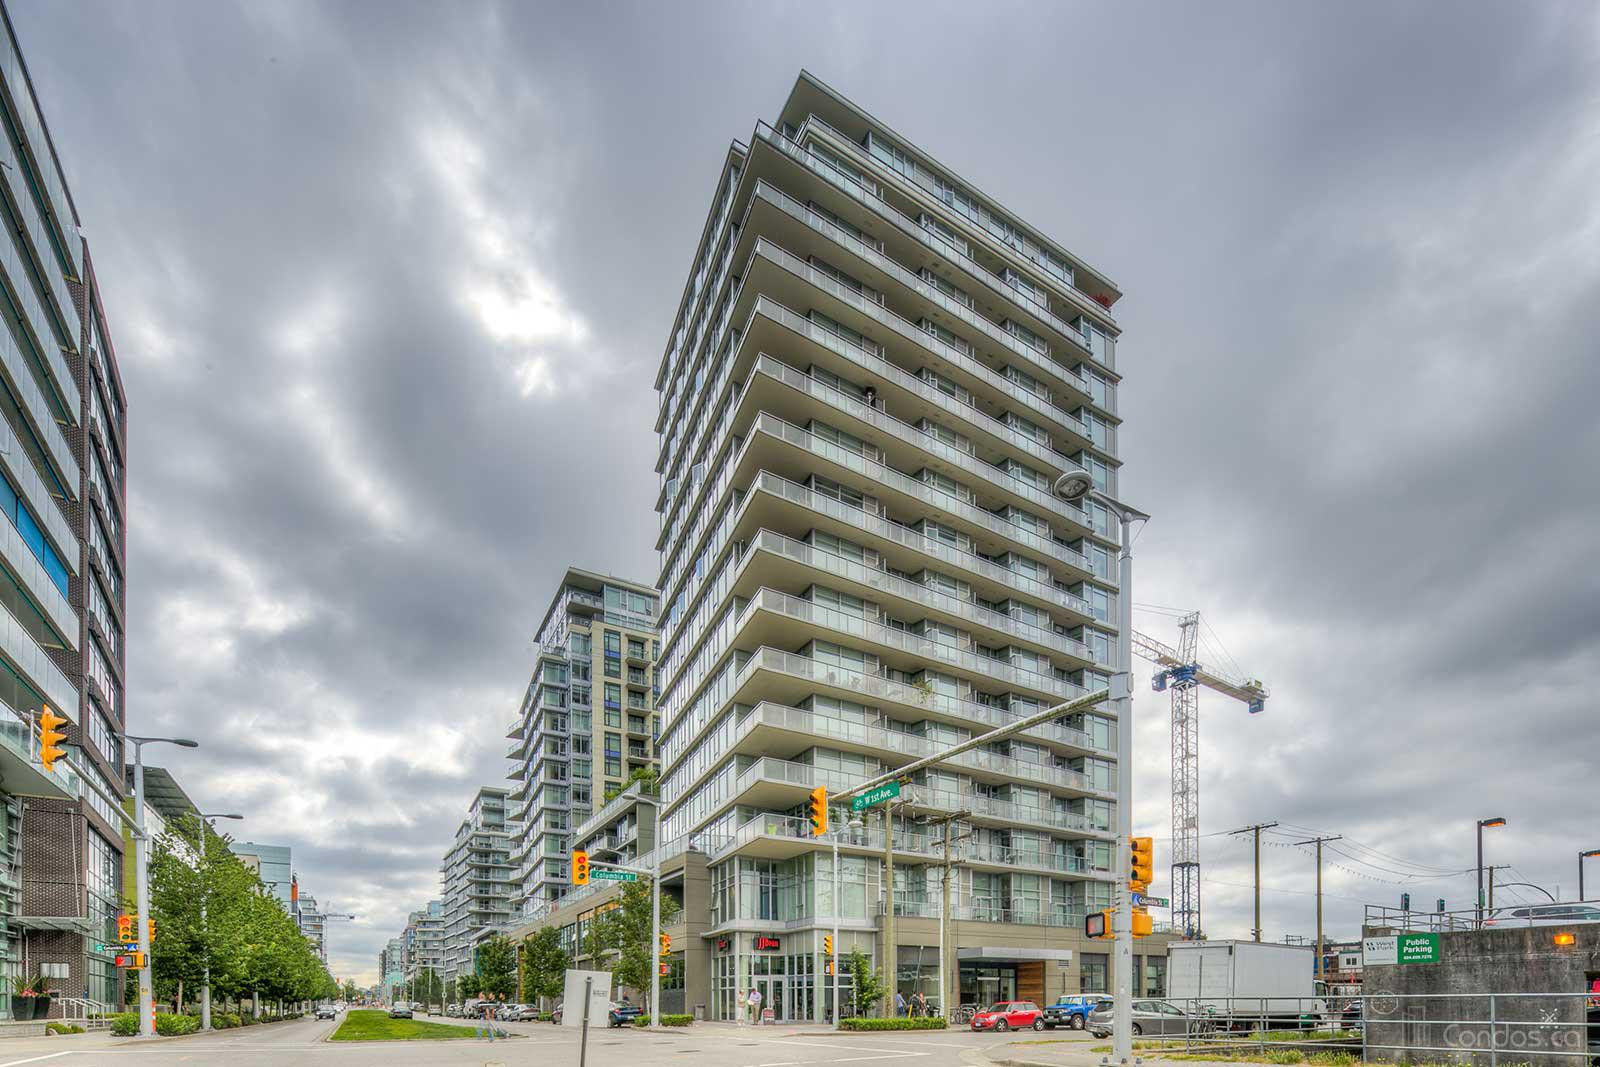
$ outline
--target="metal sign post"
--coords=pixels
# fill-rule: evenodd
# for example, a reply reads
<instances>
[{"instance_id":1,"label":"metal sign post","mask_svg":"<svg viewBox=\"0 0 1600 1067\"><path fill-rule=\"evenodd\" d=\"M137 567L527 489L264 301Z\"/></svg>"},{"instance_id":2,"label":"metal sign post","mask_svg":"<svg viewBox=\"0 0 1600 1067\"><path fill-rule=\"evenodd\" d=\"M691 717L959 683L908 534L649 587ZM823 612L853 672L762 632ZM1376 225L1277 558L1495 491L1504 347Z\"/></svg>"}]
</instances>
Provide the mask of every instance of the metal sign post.
<instances>
[{"instance_id":1,"label":"metal sign post","mask_svg":"<svg viewBox=\"0 0 1600 1067\"><path fill-rule=\"evenodd\" d=\"M591 993L593 978L585 978L580 1039L580 1050L579 1067L586 1067L586 1048L590 1009Z\"/></svg>"}]
</instances>

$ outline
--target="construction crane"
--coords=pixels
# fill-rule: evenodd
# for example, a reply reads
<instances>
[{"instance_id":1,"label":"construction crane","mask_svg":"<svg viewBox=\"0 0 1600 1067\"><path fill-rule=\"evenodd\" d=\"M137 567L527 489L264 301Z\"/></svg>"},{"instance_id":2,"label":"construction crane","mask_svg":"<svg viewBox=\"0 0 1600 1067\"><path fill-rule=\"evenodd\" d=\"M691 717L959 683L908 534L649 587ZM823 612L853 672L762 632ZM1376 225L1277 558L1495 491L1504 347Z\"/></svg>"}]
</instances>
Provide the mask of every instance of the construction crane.
<instances>
[{"instance_id":1,"label":"construction crane","mask_svg":"<svg viewBox=\"0 0 1600 1067\"><path fill-rule=\"evenodd\" d=\"M1197 661L1200 613L1191 611L1179 614L1179 645L1175 648L1135 630L1131 635L1134 652L1157 666L1152 682L1153 690L1171 692L1171 816L1173 845L1171 914L1173 928L1189 940L1202 935L1199 866L1198 688L1202 686L1244 702L1252 715L1262 711L1269 692L1261 681L1236 677Z\"/></svg>"}]
</instances>

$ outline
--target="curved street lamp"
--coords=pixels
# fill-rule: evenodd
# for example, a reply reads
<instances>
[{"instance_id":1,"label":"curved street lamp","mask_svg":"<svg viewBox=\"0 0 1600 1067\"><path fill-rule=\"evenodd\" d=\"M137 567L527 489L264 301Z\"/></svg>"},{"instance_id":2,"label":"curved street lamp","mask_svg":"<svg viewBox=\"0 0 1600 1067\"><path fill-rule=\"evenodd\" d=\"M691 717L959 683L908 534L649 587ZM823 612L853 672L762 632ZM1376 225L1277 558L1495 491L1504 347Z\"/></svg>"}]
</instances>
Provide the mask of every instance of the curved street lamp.
<instances>
[{"instance_id":1,"label":"curved street lamp","mask_svg":"<svg viewBox=\"0 0 1600 1067\"><path fill-rule=\"evenodd\" d=\"M1116 645L1116 676L1112 684L1113 701L1117 710L1118 826L1117 867L1125 873L1129 868L1132 831L1132 758L1133 736L1131 715L1132 643L1132 524L1149 520L1150 516L1097 489L1088 470L1074 469L1059 475L1053 486L1056 497L1074 505L1090 498L1110 510L1120 523L1118 630ZM1118 895L1114 933L1113 1063L1132 1062L1132 898L1125 885Z\"/></svg>"}]
</instances>

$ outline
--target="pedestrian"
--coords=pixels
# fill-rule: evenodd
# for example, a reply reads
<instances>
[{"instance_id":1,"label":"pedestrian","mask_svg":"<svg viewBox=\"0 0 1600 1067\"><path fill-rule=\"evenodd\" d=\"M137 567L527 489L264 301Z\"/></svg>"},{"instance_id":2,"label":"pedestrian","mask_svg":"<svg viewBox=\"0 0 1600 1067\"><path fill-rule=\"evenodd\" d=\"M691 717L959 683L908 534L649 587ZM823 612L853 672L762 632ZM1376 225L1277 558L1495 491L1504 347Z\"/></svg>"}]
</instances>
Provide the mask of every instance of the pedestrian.
<instances>
[{"instance_id":1,"label":"pedestrian","mask_svg":"<svg viewBox=\"0 0 1600 1067\"><path fill-rule=\"evenodd\" d=\"M907 1002L903 994L897 990L895 998L896 1010L896 1016L906 1015Z\"/></svg>"},{"instance_id":2,"label":"pedestrian","mask_svg":"<svg viewBox=\"0 0 1600 1067\"><path fill-rule=\"evenodd\" d=\"M758 988L752 988L749 995L749 1002L752 1021L752 1025L759 1025L762 1020L761 1010L762 1002L762 995Z\"/></svg>"},{"instance_id":3,"label":"pedestrian","mask_svg":"<svg viewBox=\"0 0 1600 1067\"><path fill-rule=\"evenodd\" d=\"M740 988L735 998L734 1021L740 1026L744 1025L746 1018L746 1014L747 992Z\"/></svg>"},{"instance_id":4,"label":"pedestrian","mask_svg":"<svg viewBox=\"0 0 1600 1067\"><path fill-rule=\"evenodd\" d=\"M929 1013L927 999L925 993L919 990L915 995L916 1011L917 1015L926 1017Z\"/></svg>"}]
</instances>

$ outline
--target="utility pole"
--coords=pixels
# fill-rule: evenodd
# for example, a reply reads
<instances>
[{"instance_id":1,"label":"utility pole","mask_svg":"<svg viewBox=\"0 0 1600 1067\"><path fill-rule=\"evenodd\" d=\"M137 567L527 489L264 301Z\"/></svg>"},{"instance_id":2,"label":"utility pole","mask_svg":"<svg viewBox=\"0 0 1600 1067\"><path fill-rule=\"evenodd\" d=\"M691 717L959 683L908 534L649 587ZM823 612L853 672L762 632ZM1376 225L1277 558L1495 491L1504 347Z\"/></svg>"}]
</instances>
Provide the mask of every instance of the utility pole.
<instances>
[{"instance_id":1,"label":"utility pole","mask_svg":"<svg viewBox=\"0 0 1600 1067\"><path fill-rule=\"evenodd\" d=\"M1484 868L1488 874L1487 891L1487 909L1492 913L1494 906L1495 871L1501 869L1510 869L1510 864L1504 865L1488 865Z\"/></svg>"},{"instance_id":2,"label":"utility pole","mask_svg":"<svg viewBox=\"0 0 1600 1067\"><path fill-rule=\"evenodd\" d=\"M1314 844L1316 852L1316 962L1314 970L1314 979L1321 980L1325 978L1324 965L1323 911L1322 902L1322 845L1326 842L1339 841L1342 835L1316 837L1293 843L1297 845ZM1259 916L1256 922L1259 928Z\"/></svg>"},{"instance_id":3,"label":"utility pole","mask_svg":"<svg viewBox=\"0 0 1600 1067\"><path fill-rule=\"evenodd\" d=\"M1260 844L1262 830L1275 827L1279 824L1275 821L1267 824L1256 824L1230 832L1230 836L1246 833L1252 833L1254 837L1254 924L1253 934L1254 941L1258 943L1262 941L1261 902Z\"/></svg>"}]
</instances>

